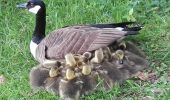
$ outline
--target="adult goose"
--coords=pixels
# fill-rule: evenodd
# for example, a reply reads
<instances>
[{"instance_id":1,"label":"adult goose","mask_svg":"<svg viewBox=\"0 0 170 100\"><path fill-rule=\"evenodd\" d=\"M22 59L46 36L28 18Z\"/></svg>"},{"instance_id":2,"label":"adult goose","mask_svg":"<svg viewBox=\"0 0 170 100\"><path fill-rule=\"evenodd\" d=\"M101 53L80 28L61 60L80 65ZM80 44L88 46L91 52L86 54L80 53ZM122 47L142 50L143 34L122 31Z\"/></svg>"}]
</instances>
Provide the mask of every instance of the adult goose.
<instances>
[{"instance_id":1,"label":"adult goose","mask_svg":"<svg viewBox=\"0 0 170 100\"><path fill-rule=\"evenodd\" d=\"M133 24L133 22L129 22L110 24L105 24L85 25L80 25L63 27L63 28L56 30L52 32L45 37L46 16L46 9L45 4L43 1L39 0L30 0L26 3L17 5L18 8L24 8L33 13L36 14L36 23L34 31L32 35L32 39L30 45L30 50L35 59L39 61L41 63L46 59L63 59L65 54L70 53L82 54L83 53L87 51L92 51L98 49L102 47L105 47L109 45L115 41L125 36L137 34L141 27L137 26L133 27L129 27L126 25L131 24Z\"/></svg>"}]
</instances>

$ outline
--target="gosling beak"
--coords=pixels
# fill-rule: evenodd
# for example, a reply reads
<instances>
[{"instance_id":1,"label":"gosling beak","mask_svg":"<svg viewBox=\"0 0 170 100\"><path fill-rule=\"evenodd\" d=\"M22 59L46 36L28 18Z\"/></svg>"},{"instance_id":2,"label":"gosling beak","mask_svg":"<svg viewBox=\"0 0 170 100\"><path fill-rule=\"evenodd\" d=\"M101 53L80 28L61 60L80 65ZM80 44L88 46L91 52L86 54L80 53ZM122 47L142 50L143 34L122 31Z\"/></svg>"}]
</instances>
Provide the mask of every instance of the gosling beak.
<instances>
[{"instance_id":1,"label":"gosling beak","mask_svg":"<svg viewBox=\"0 0 170 100\"><path fill-rule=\"evenodd\" d=\"M25 9L27 8L27 3L21 3L23 4L19 4L15 7Z\"/></svg>"},{"instance_id":2,"label":"gosling beak","mask_svg":"<svg viewBox=\"0 0 170 100\"><path fill-rule=\"evenodd\" d=\"M123 60L119 60L119 64L123 64Z\"/></svg>"}]
</instances>

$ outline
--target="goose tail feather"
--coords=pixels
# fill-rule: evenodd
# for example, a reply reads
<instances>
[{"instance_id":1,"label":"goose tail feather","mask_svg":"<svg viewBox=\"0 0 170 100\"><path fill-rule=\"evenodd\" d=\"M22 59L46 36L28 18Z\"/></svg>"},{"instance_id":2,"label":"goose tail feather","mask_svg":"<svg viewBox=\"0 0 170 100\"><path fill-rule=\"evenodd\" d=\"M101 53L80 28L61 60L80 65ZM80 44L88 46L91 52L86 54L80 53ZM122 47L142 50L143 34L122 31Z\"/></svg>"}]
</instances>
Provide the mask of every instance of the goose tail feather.
<instances>
[{"instance_id":1,"label":"goose tail feather","mask_svg":"<svg viewBox=\"0 0 170 100\"><path fill-rule=\"evenodd\" d=\"M120 22L122 23L117 23L103 24L98 24L90 25L91 27L102 28L115 28L122 31L126 31L127 32L126 35L135 35L139 33L138 31L140 31L143 27L143 25L136 22Z\"/></svg>"},{"instance_id":2,"label":"goose tail feather","mask_svg":"<svg viewBox=\"0 0 170 100\"><path fill-rule=\"evenodd\" d=\"M128 27L125 28L121 31L127 31L126 35L134 35L138 34L141 29L143 29L143 26L141 24L140 26Z\"/></svg>"}]
</instances>

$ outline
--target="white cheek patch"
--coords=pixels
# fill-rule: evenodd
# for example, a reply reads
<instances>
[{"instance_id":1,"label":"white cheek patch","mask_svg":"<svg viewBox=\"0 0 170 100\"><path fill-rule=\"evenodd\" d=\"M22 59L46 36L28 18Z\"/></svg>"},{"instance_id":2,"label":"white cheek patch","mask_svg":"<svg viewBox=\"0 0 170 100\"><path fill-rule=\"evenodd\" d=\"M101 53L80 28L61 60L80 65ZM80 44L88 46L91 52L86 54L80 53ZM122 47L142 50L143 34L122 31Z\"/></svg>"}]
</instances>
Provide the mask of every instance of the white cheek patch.
<instances>
[{"instance_id":1,"label":"white cheek patch","mask_svg":"<svg viewBox=\"0 0 170 100\"><path fill-rule=\"evenodd\" d=\"M38 45L32 41L30 43L30 49L31 53L35 59L36 53L36 49Z\"/></svg>"},{"instance_id":2,"label":"white cheek patch","mask_svg":"<svg viewBox=\"0 0 170 100\"><path fill-rule=\"evenodd\" d=\"M41 7L38 5L34 6L34 7L29 9L29 11L35 14L37 14Z\"/></svg>"},{"instance_id":3,"label":"white cheek patch","mask_svg":"<svg viewBox=\"0 0 170 100\"><path fill-rule=\"evenodd\" d=\"M120 27L119 27L114 28L121 31L125 28Z\"/></svg>"}]
</instances>

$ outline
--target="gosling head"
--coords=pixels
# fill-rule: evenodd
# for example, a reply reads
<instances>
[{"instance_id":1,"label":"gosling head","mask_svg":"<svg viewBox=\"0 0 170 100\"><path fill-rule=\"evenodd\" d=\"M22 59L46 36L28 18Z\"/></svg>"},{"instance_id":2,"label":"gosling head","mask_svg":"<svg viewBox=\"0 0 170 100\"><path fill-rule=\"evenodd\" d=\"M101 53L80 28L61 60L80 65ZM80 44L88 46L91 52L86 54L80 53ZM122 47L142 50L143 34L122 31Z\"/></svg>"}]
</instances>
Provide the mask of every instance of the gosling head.
<instances>
[{"instance_id":1,"label":"gosling head","mask_svg":"<svg viewBox=\"0 0 170 100\"><path fill-rule=\"evenodd\" d=\"M103 49L104 59L108 61L109 59L110 61L112 57L111 56L111 52L109 47L104 47Z\"/></svg>"},{"instance_id":2,"label":"gosling head","mask_svg":"<svg viewBox=\"0 0 170 100\"><path fill-rule=\"evenodd\" d=\"M77 63L76 62L75 58L73 54L69 53L70 54L66 54L65 57L66 65L70 67L75 67Z\"/></svg>"},{"instance_id":3,"label":"gosling head","mask_svg":"<svg viewBox=\"0 0 170 100\"><path fill-rule=\"evenodd\" d=\"M125 50L127 47L125 41L122 41L118 46L121 50Z\"/></svg>"},{"instance_id":4,"label":"gosling head","mask_svg":"<svg viewBox=\"0 0 170 100\"><path fill-rule=\"evenodd\" d=\"M67 80L71 80L75 78L76 78L75 72L71 69L69 67L66 71L66 78Z\"/></svg>"},{"instance_id":5,"label":"gosling head","mask_svg":"<svg viewBox=\"0 0 170 100\"><path fill-rule=\"evenodd\" d=\"M83 65L84 61L85 58L81 55L77 54L78 55L74 55L74 58L76 62L76 66L80 66Z\"/></svg>"},{"instance_id":6,"label":"gosling head","mask_svg":"<svg viewBox=\"0 0 170 100\"><path fill-rule=\"evenodd\" d=\"M101 47L100 49L96 50L95 51L94 59L93 57L91 61L93 63L101 63L103 61L104 57L103 51Z\"/></svg>"},{"instance_id":7,"label":"gosling head","mask_svg":"<svg viewBox=\"0 0 170 100\"><path fill-rule=\"evenodd\" d=\"M116 52L111 55L115 58L115 59L119 61L119 64L123 64L124 54L125 53L121 50L116 50L118 51L114 51Z\"/></svg>"},{"instance_id":8,"label":"gosling head","mask_svg":"<svg viewBox=\"0 0 170 100\"><path fill-rule=\"evenodd\" d=\"M85 75L89 75L90 74L92 70L92 66L88 64L84 64L86 65L83 65L82 70L82 74Z\"/></svg>"},{"instance_id":9,"label":"gosling head","mask_svg":"<svg viewBox=\"0 0 170 100\"><path fill-rule=\"evenodd\" d=\"M86 52L82 55L85 59L89 60L92 56L91 52Z\"/></svg>"},{"instance_id":10,"label":"gosling head","mask_svg":"<svg viewBox=\"0 0 170 100\"><path fill-rule=\"evenodd\" d=\"M49 72L49 76L51 77L55 77L59 75L60 74L59 69L56 65L55 67L51 67L50 71Z\"/></svg>"},{"instance_id":11,"label":"gosling head","mask_svg":"<svg viewBox=\"0 0 170 100\"><path fill-rule=\"evenodd\" d=\"M81 55L79 54L74 55L74 57L77 63L81 63L84 62L85 63L89 61L89 60L92 56L93 55L89 52L86 52Z\"/></svg>"}]
</instances>

